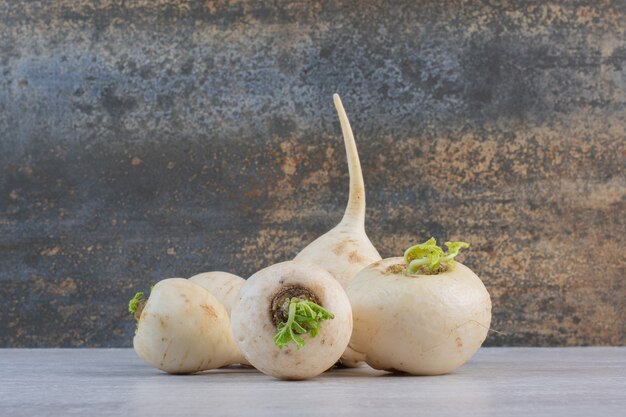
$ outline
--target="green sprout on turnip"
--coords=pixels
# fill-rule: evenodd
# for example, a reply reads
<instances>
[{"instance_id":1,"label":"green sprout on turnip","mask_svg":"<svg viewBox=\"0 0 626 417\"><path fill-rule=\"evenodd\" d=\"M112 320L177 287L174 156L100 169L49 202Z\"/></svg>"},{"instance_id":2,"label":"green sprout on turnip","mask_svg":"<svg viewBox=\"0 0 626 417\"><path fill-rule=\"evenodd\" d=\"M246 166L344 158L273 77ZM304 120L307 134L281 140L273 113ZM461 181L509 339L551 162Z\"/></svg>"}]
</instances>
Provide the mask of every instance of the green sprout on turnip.
<instances>
[{"instance_id":1,"label":"green sprout on turnip","mask_svg":"<svg viewBox=\"0 0 626 417\"><path fill-rule=\"evenodd\" d=\"M448 249L445 253L442 248L438 246L434 237L432 237L424 243L415 245L407 249L404 254L404 258L407 265L407 274L435 274L449 270L453 270L455 265L454 258L458 255L461 248L468 248L469 244L465 242L446 242L445 244Z\"/></svg>"},{"instance_id":2,"label":"green sprout on turnip","mask_svg":"<svg viewBox=\"0 0 626 417\"><path fill-rule=\"evenodd\" d=\"M179 278L171 278L160 281L155 285L150 287L149 295L138 291L128 304L128 311L134 314L137 325L133 342L134 351L148 364L171 374L188 374L216 368L237 363L247 363L237 348L230 330L230 321L228 312L220 300L206 289L190 280Z\"/></svg>"},{"instance_id":3,"label":"green sprout on turnip","mask_svg":"<svg viewBox=\"0 0 626 417\"><path fill-rule=\"evenodd\" d=\"M292 298L289 305L287 321L279 323L277 327L278 331L274 339L275 344L281 349L286 346L291 342L295 343L298 349L302 348L305 344L304 339L299 335L308 334L313 338L317 336L319 330L320 322L334 318L333 314L317 304L311 301L297 298Z\"/></svg>"},{"instance_id":4,"label":"green sprout on turnip","mask_svg":"<svg viewBox=\"0 0 626 417\"><path fill-rule=\"evenodd\" d=\"M352 310L346 293L342 286L329 272L318 265L301 261L287 261L270 266L255 273L241 287L239 300L232 310L231 327L234 338L240 350L251 365L266 374L280 379L297 380L312 378L331 368L343 354L348 344L353 327Z\"/></svg>"},{"instance_id":5,"label":"green sprout on turnip","mask_svg":"<svg viewBox=\"0 0 626 417\"><path fill-rule=\"evenodd\" d=\"M134 314L136 314L139 308L141 303L145 301L143 297L144 297L144 292L137 292L131 300L129 301L128 305L128 309L129 313Z\"/></svg>"},{"instance_id":6,"label":"green sprout on turnip","mask_svg":"<svg viewBox=\"0 0 626 417\"><path fill-rule=\"evenodd\" d=\"M467 248L469 244L462 242L446 242L447 252L437 245L435 239L431 239L421 244L415 245L406 250L403 257L388 258L370 265L357 274L351 282L347 290L354 316L354 326L349 348L363 355L367 363L374 368L394 372L404 372L416 375L439 375L451 372L469 360L480 347L487 335L491 319L491 302L489 294L481 280L470 268L455 260L461 248Z\"/></svg>"}]
</instances>

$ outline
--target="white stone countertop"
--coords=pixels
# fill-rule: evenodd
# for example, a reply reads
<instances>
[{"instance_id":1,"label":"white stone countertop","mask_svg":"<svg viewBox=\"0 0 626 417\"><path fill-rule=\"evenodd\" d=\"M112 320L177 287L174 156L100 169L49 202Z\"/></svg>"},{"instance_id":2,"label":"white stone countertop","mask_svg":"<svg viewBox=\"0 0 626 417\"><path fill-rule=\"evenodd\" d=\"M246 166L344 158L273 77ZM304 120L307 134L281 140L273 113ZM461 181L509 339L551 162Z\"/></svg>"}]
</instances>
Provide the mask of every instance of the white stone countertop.
<instances>
[{"instance_id":1,"label":"white stone countertop","mask_svg":"<svg viewBox=\"0 0 626 417\"><path fill-rule=\"evenodd\" d=\"M367 368L332 370L310 381L290 382L277 380L250 369L234 367L191 376L171 376L148 367L129 349L0 349L0 415L4 417L35 416L194 416L333 416L367 417L372 416L529 416L626 416L626 347L590 347L586 348L484 348L467 364L448 376L420 377L390 374Z\"/></svg>"}]
</instances>

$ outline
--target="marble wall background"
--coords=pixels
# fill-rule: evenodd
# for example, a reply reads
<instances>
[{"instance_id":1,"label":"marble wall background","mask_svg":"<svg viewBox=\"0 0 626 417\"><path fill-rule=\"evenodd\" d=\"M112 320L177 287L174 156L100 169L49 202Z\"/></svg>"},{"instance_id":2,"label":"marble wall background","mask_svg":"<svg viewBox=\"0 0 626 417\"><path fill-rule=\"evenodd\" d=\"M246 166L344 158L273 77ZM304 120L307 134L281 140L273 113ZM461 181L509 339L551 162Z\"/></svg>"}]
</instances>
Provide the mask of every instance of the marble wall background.
<instances>
[{"instance_id":1,"label":"marble wall background","mask_svg":"<svg viewBox=\"0 0 626 417\"><path fill-rule=\"evenodd\" d=\"M340 219L347 196L347 172L338 123L332 104L332 93L340 92L357 136L367 187L367 231L383 256L398 256L408 244L430 238L470 240L472 247L461 259L481 276L493 297L494 321L488 345L566 346L575 345L623 345L625 331L626 163L626 18L624 1L189 1L0 1L0 347L130 346L134 326L125 305L135 291L163 278L221 269L247 276L262 267L289 258Z\"/></svg>"}]
</instances>

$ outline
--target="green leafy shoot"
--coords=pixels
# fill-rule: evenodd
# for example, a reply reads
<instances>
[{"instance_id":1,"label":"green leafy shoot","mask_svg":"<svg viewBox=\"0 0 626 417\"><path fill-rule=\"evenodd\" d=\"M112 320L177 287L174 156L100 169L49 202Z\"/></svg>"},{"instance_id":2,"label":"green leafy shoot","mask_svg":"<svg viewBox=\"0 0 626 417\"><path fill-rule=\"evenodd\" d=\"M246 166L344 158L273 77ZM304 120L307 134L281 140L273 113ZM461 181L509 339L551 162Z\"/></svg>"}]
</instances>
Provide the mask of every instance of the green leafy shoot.
<instances>
[{"instance_id":1,"label":"green leafy shoot","mask_svg":"<svg viewBox=\"0 0 626 417\"><path fill-rule=\"evenodd\" d=\"M436 241L432 236L429 240L421 244L414 245L405 251L404 256L405 261L410 267L412 264L416 271L409 271L414 274L421 266L426 266L432 270L436 270L439 265L439 261L444 254L444 251L436 243Z\"/></svg>"},{"instance_id":2,"label":"green leafy shoot","mask_svg":"<svg viewBox=\"0 0 626 417\"><path fill-rule=\"evenodd\" d=\"M128 306L128 310L131 314L135 314L144 296L144 292L137 292L133 298L129 301Z\"/></svg>"},{"instance_id":3,"label":"green leafy shoot","mask_svg":"<svg viewBox=\"0 0 626 417\"><path fill-rule=\"evenodd\" d=\"M469 244L465 242L446 242L445 244L448 250L445 253L437 244L435 239L432 236L428 241L411 247L405 251L404 256L405 261L408 265L407 270L408 274L416 274L425 267L432 273L438 273L442 267L442 264L446 265L451 271L454 267L454 259L458 254L461 248L468 248Z\"/></svg>"},{"instance_id":4,"label":"green leafy shoot","mask_svg":"<svg viewBox=\"0 0 626 417\"><path fill-rule=\"evenodd\" d=\"M469 243L465 242L446 242L447 251L443 257L440 262L447 263L451 266L455 265L454 264L454 259L459 253L460 249L465 248L469 248Z\"/></svg>"},{"instance_id":5,"label":"green leafy shoot","mask_svg":"<svg viewBox=\"0 0 626 417\"><path fill-rule=\"evenodd\" d=\"M277 327L278 331L274 338L275 344L281 349L286 346L291 342L295 343L298 349L302 348L305 343L301 335L308 334L312 337L316 337L319 332L320 323L326 320L333 319L334 315L314 302L297 298L292 298L289 305L287 321L279 323Z\"/></svg>"}]
</instances>

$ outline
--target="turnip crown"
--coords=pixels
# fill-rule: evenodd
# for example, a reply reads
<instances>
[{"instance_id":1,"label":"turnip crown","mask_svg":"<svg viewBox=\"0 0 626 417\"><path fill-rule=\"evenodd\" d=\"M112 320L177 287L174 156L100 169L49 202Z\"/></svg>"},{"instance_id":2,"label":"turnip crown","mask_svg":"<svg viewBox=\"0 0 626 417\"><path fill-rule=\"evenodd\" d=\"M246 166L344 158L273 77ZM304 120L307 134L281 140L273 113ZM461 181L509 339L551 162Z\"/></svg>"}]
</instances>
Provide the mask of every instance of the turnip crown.
<instances>
[{"instance_id":1,"label":"turnip crown","mask_svg":"<svg viewBox=\"0 0 626 417\"><path fill-rule=\"evenodd\" d=\"M308 333L310 337L316 337L319 331L320 323L323 321L333 319L334 315L330 312L319 305L309 300L304 300L295 297L290 299L288 310L287 320L279 323L277 326L278 331L274 338L274 343L281 349L286 346L291 342L295 343L298 349L302 348L305 343L303 337L300 336Z\"/></svg>"},{"instance_id":2,"label":"turnip crown","mask_svg":"<svg viewBox=\"0 0 626 417\"><path fill-rule=\"evenodd\" d=\"M436 274L454 269L454 259L458 254L461 248L468 248L469 244L465 242L446 242L445 244L448 250L444 252L442 248L437 245L435 238L431 237L428 241L413 246L407 249L404 254L404 259L407 265L407 274Z\"/></svg>"}]
</instances>

